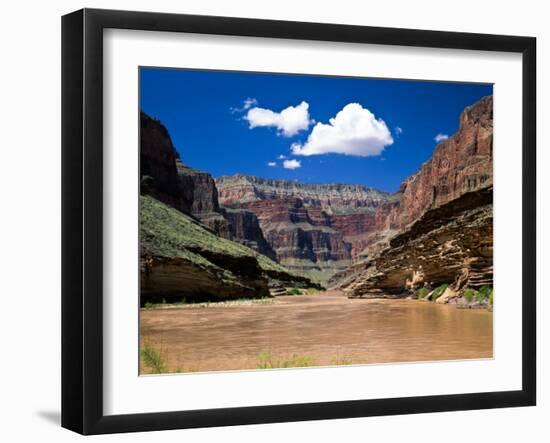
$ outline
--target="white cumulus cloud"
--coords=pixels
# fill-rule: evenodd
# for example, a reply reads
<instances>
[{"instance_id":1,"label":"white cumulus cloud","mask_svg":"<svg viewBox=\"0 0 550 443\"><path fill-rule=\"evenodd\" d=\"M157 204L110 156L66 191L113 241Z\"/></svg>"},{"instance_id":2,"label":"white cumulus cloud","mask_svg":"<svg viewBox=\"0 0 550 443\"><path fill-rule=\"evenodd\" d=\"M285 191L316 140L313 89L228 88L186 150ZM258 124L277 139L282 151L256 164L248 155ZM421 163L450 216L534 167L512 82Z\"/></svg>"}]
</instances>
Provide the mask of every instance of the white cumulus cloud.
<instances>
[{"instance_id":1,"label":"white cumulus cloud","mask_svg":"<svg viewBox=\"0 0 550 443\"><path fill-rule=\"evenodd\" d=\"M276 166L276 162L272 161L267 163L269 165L267 166L274 167Z\"/></svg>"},{"instance_id":2,"label":"white cumulus cloud","mask_svg":"<svg viewBox=\"0 0 550 443\"><path fill-rule=\"evenodd\" d=\"M310 124L309 105L306 101L302 101L298 106L290 106L279 112L271 111L273 110L257 107L249 109L244 119L248 121L250 129L258 127L275 127L283 136L290 137L302 130L307 130Z\"/></svg>"},{"instance_id":3,"label":"white cumulus cloud","mask_svg":"<svg viewBox=\"0 0 550 443\"><path fill-rule=\"evenodd\" d=\"M292 144L291 149L294 154L306 156L334 153L364 157L380 155L385 146L393 144L393 138L385 122L381 119L376 119L375 115L369 110L356 103L349 103L332 118L330 119L328 124L318 123L314 126L306 142Z\"/></svg>"},{"instance_id":4,"label":"white cumulus cloud","mask_svg":"<svg viewBox=\"0 0 550 443\"><path fill-rule=\"evenodd\" d=\"M287 158L286 155L281 154L276 158L281 159L285 159Z\"/></svg>"},{"instance_id":5,"label":"white cumulus cloud","mask_svg":"<svg viewBox=\"0 0 550 443\"><path fill-rule=\"evenodd\" d=\"M301 161L294 159L290 159L292 160L284 160L283 162L283 166L284 168L293 170L301 167Z\"/></svg>"},{"instance_id":6,"label":"white cumulus cloud","mask_svg":"<svg viewBox=\"0 0 550 443\"><path fill-rule=\"evenodd\" d=\"M399 126L395 126L394 131L397 136L401 135L403 133L403 129Z\"/></svg>"},{"instance_id":7,"label":"white cumulus cloud","mask_svg":"<svg viewBox=\"0 0 550 443\"><path fill-rule=\"evenodd\" d=\"M447 134L439 133L434 137L434 140L438 143L439 143L449 138L449 136Z\"/></svg>"}]
</instances>

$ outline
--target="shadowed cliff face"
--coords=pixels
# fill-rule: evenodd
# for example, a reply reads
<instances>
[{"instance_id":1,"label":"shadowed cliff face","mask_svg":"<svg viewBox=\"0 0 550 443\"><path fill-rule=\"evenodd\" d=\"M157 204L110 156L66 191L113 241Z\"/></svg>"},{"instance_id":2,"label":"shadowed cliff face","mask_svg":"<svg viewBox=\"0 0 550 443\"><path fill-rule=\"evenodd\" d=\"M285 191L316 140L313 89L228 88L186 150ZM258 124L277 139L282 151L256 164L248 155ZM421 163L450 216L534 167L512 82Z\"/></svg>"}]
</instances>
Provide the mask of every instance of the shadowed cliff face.
<instances>
[{"instance_id":1,"label":"shadowed cliff face","mask_svg":"<svg viewBox=\"0 0 550 443\"><path fill-rule=\"evenodd\" d=\"M276 260L276 255L270 244L266 240L260 226L258 219L254 213L246 210L222 209L225 219L229 221L233 237L239 239L240 243L253 249L274 260Z\"/></svg>"},{"instance_id":2,"label":"shadowed cliff face","mask_svg":"<svg viewBox=\"0 0 550 443\"><path fill-rule=\"evenodd\" d=\"M223 238L233 240L249 247L271 258L275 258L274 252L264 238L261 230L252 228L253 224L258 224L257 220L252 220L254 214L240 215L236 214L228 216L224 209L220 207L218 199L218 191L214 180L210 174L192 168L184 164L180 159L167 130L159 121L150 117L142 112L140 116L140 153L141 195L148 195L181 211L198 219ZM243 230L243 224L250 228Z\"/></svg>"},{"instance_id":3,"label":"shadowed cliff face","mask_svg":"<svg viewBox=\"0 0 550 443\"><path fill-rule=\"evenodd\" d=\"M190 213L193 201L193 181L182 177L178 173L179 158L166 128L158 121L141 112L140 117L140 191L142 195L150 195L163 202L185 213Z\"/></svg>"}]
</instances>

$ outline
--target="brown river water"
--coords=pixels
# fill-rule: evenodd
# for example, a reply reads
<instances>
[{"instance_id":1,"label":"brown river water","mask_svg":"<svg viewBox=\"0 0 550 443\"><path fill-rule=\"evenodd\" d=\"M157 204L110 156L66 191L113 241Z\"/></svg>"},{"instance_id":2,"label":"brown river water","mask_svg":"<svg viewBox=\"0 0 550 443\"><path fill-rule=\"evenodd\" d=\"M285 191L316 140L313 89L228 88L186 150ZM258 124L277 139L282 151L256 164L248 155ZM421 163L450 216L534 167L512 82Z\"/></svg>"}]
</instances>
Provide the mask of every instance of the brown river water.
<instances>
[{"instance_id":1,"label":"brown river water","mask_svg":"<svg viewBox=\"0 0 550 443\"><path fill-rule=\"evenodd\" d=\"M482 358L493 358L493 320L492 311L459 309L452 305L443 305L413 300L349 299L337 292L329 291L311 295L277 297L270 305L259 303L201 307L186 306L177 308L142 309L140 313L140 334L141 346L147 345L160 354L166 372L210 371L256 369L263 366L274 367L317 366ZM152 372L142 362L142 373Z\"/></svg>"}]
</instances>

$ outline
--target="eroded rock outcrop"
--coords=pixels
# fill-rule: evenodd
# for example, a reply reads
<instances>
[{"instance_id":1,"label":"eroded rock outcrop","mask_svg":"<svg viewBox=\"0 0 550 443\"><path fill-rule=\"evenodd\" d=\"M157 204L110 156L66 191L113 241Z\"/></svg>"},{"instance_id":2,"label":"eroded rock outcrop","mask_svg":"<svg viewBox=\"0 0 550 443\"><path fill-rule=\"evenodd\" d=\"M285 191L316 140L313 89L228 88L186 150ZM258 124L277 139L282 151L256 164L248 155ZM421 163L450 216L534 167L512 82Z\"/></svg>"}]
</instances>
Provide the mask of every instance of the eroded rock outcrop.
<instances>
[{"instance_id":1,"label":"eroded rock outcrop","mask_svg":"<svg viewBox=\"0 0 550 443\"><path fill-rule=\"evenodd\" d=\"M407 290L424 286L435 287L444 283L451 284L451 289L456 292L466 286L476 289L484 285L492 285L493 268L492 263L493 214L492 209L492 187L464 194L458 198L425 213L407 229L390 240L388 247L380 251L366 262L356 267L355 272L341 279L340 286L351 296L377 297L382 294L408 295Z\"/></svg>"}]
</instances>

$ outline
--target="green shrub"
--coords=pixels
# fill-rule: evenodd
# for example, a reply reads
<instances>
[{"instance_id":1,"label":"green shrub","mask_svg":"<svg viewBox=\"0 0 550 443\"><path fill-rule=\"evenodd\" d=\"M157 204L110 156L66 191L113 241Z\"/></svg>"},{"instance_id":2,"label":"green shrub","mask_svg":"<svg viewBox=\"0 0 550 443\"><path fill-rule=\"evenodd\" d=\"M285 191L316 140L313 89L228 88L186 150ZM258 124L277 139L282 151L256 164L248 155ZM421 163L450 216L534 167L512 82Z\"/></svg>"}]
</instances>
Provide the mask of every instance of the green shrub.
<instances>
[{"instance_id":1,"label":"green shrub","mask_svg":"<svg viewBox=\"0 0 550 443\"><path fill-rule=\"evenodd\" d=\"M428 292L428 290L426 287L422 287L422 288L418 290L416 296L417 294L417 299L423 299L427 296Z\"/></svg>"},{"instance_id":2,"label":"green shrub","mask_svg":"<svg viewBox=\"0 0 550 443\"><path fill-rule=\"evenodd\" d=\"M477 295L477 291L473 289L469 288L466 288L464 292L464 297L468 303L471 303Z\"/></svg>"},{"instance_id":3,"label":"green shrub","mask_svg":"<svg viewBox=\"0 0 550 443\"><path fill-rule=\"evenodd\" d=\"M492 294L493 290L492 287L491 287L487 285L483 285L479 290L478 295L475 299L480 303L487 301L491 304L492 304Z\"/></svg>"},{"instance_id":4,"label":"green shrub","mask_svg":"<svg viewBox=\"0 0 550 443\"><path fill-rule=\"evenodd\" d=\"M464 293L464 297L468 303L475 301L481 304L487 301L492 305L493 301L493 290L491 286L484 285L477 290L470 288L465 289Z\"/></svg>"},{"instance_id":5,"label":"green shrub","mask_svg":"<svg viewBox=\"0 0 550 443\"><path fill-rule=\"evenodd\" d=\"M140 354L142 359L145 366L149 369L150 373L159 374L168 372L167 367L162 357L161 352L155 349L146 343L141 350Z\"/></svg>"},{"instance_id":6,"label":"green shrub","mask_svg":"<svg viewBox=\"0 0 550 443\"><path fill-rule=\"evenodd\" d=\"M490 294L492 291L492 287L485 285L479 289L479 293L482 294L484 299L489 299L490 295Z\"/></svg>"},{"instance_id":7,"label":"green shrub","mask_svg":"<svg viewBox=\"0 0 550 443\"><path fill-rule=\"evenodd\" d=\"M288 288L287 291L287 295L299 295L301 294L301 290L297 288Z\"/></svg>"},{"instance_id":8,"label":"green shrub","mask_svg":"<svg viewBox=\"0 0 550 443\"><path fill-rule=\"evenodd\" d=\"M448 287L450 285L445 283L437 287L434 291L432 295L432 301L436 301L445 291Z\"/></svg>"}]
</instances>

